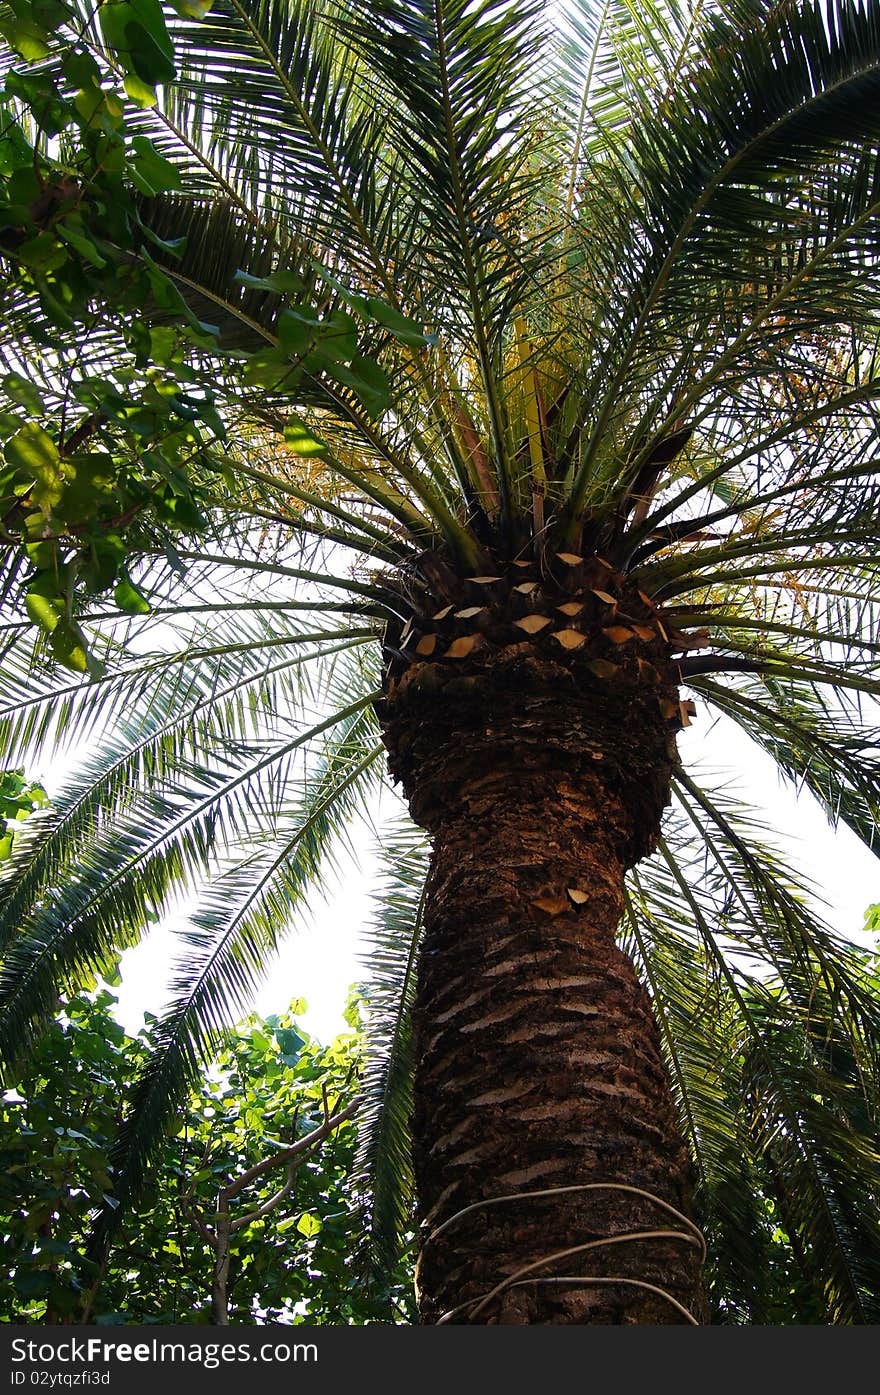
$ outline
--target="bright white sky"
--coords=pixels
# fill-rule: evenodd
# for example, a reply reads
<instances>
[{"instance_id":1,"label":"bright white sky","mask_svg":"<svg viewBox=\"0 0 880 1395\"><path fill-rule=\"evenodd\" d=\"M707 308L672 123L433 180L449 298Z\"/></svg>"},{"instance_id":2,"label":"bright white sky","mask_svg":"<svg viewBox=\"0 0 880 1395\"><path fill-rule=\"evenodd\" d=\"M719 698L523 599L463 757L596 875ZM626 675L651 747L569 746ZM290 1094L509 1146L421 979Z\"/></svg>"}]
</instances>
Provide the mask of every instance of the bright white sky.
<instances>
[{"instance_id":1,"label":"bright white sky","mask_svg":"<svg viewBox=\"0 0 880 1395\"><path fill-rule=\"evenodd\" d=\"M781 780L770 758L757 751L727 718L712 726L702 706L695 725L679 736L680 748L684 760L730 777L731 790L762 812L792 861L812 881L826 903L825 918L843 935L869 945L875 939L861 931L867 905L880 899L880 864L848 829L831 830L821 809L808 793L797 797ZM282 1012L294 997L306 998L309 1012L300 1020L309 1032L326 1042L345 1027L342 1016L349 985L367 976L368 968L360 958L372 912L370 894L378 870L367 836L356 840L357 860L342 859L338 879L323 904L314 905L309 927L291 932L253 1005L262 1014ZM124 954L117 1015L128 1031L136 1032L142 1024L142 1012L160 1010L165 996L168 970L176 950L172 924L163 925L138 947ZM375 814L392 813L395 801L385 793Z\"/></svg>"}]
</instances>

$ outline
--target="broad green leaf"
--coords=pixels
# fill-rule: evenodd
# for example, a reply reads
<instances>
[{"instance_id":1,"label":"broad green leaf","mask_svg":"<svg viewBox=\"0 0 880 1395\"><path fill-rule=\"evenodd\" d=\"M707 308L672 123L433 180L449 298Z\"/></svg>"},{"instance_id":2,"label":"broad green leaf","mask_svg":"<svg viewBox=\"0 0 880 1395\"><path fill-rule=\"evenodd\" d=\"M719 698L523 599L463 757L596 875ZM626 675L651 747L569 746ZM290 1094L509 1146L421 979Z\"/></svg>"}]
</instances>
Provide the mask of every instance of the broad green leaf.
<instances>
[{"instance_id":1,"label":"broad green leaf","mask_svg":"<svg viewBox=\"0 0 880 1395\"><path fill-rule=\"evenodd\" d=\"M148 87L172 81L176 74L176 68L167 50L157 42L152 33L137 18L125 25L125 35L129 48L129 62L134 72Z\"/></svg>"},{"instance_id":2,"label":"broad green leaf","mask_svg":"<svg viewBox=\"0 0 880 1395\"><path fill-rule=\"evenodd\" d=\"M28 411L36 415L42 414L45 410L42 397L35 384L17 372L13 372L4 376L2 380L2 388L7 397L27 408Z\"/></svg>"},{"instance_id":3,"label":"broad green leaf","mask_svg":"<svg viewBox=\"0 0 880 1395\"><path fill-rule=\"evenodd\" d=\"M361 403L370 418L376 419L388 408L390 400L390 382L383 368L373 361L364 357L354 356L348 366L334 364L331 370L333 377L350 388Z\"/></svg>"},{"instance_id":4,"label":"broad green leaf","mask_svg":"<svg viewBox=\"0 0 880 1395\"><path fill-rule=\"evenodd\" d=\"M151 607L148 601L141 591L135 586L127 576L122 576L115 586L113 594L115 603L124 612L131 615L146 614L150 612Z\"/></svg>"},{"instance_id":5,"label":"broad green leaf","mask_svg":"<svg viewBox=\"0 0 880 1395\"><path fill-rule=\"evenodd\" d=\"M436 341L436 335L426 335L417 321L404 316L392 306L379 299L372 297L366 300L365 304L370 317L389 330L400 342L415 347L423 347Z\"/></svg>"},{"instance_id":6,"label":"broad green leaf","mask_svg":"<svg viewBox=\"0 0 880 1395\"><path fill-rule=\"evenodd\" d=\"M29 159L33 159L32 147L20 128L10 117L5 115L6 126L4 138L0 143L0 174L9 174L16 173L26 166ZM4 210L2 215L5 220L12 221L8 210Z\"/></svg>"},{"instance_id":7,"label":"broad green leaf","mask_svg":"<svg viewBox=\"0 0 880 1395\"><path fill-rule=\"evenodd\" d=\"M35 422L29 422L6 441L4 449L7 460L17 468L25 471L37 482L31 494L34 502L48 512L60 500L64 483L60 465L60 457L56 443L48 433Z\"/></svg>"},{"instance_id":8,"label":"broad green leaf","mask_svg":"<svg viewBox=\"0 0 880 1395\"><path fill-rule=\"evenodd\" d=\"M172 362L179 349L178 335L175 329L169 326L155 326L150 328L150 354L154 362L158 364L167 364Z\"/></svg>"},{"instance_id":9,"label":"broad green leaf","mask_svg":"<svg viewBox=\"0 0 880 1395\"><path fill-rule=\"evenodd\" d=\"M212 0L172 0L173 6L177 13L183 17L201 20L208 14L211 8Z\"/></svg>"},{"instance_id":10,"label":"broad green leaf","mask_svg":"<svg viewBox=\"0 0 880 1395\"><path fill-rule=\"evenodd\" d=\"M158 98L155 86L144 81L133 73L126 73L123 78L123 83L126 93L137 106L142 109L149 109L156 106Z\"/></svg>"},{"instance_id":11,"label":"broad green leaf","mask_svg":"<svg viewBox=\"0 0 880 1395\"><path fill-rule=\"evenodd\" d=\"M81 629L75 622L60 618L50 633L50 647L55 658L65 667L75 672L85 674L89 669L89 660L86 639Z\"/></svg>"},{"instance_id":12,"label":"broad green leaf","mask_svg":"<svg viewBox=\"0 0 880 1395\"><path fill-rule=\"evenodd\" d=\"M316 332L311 323L289 310L283 310L277 319L276 331L283 351L291 358L296 360L303 359L308 353L314 344Z\"/></svg>"},{"instance_id":13,"label":"broad green leaf","mask_svg":"<svg viewBox=\"0 0 880 1395\"><path fill-rule=\"evenodd\" d=\"M296 273L292 271L279 271L266 276L253 275L239 268L235 273L233 280L237 284L253 289L301 294L304 288L302 278Z\"/></svg>"},{"instance_id":14,"label":"broad green leaf","mask_svg":"<svg viewBox=\"0 0 880 1395\"><path fill-rule=\"evenodd\" d=\"M300 1233L308 1238L312 1238L320 1233L322 1227L320 1219L315 1215L308 1212L303 1212L297 1221L296 1228Z\"/></svg>"},{"instance_id":15,"label":"broad green leaf","mask_svg":"<svg viewBox=\"0 0 880 1395\"><path fill-rule=\"evenodd\" d=\"M58 236L80 253L90 265L98 269L102 269L107 266L107 260L100 253L91 238L76 230L69 222L61 221L57 226Z\"/></svg>"},{"instance_id":16,"label":"broad green leaf","mask_svg":"<svg viewBox=\"0 0 880 1395\"><path fill-rule=\"evenodd\" d=\"M25 595L25 609L30 619L48 634L52 634L58 625L65 609L65 603L63 597L47 597L32 590Z\"/></svg>"},{"instance_id":17,"label":"broad green leaf","mask_svg":"<svg viewBox=\"0 0 880 1395\"><path fill-rule=\"evenodd\" d=\"M99 18L105 39L126 67L147 85L171 81L176 74L172 47L159 0L106 0L99 8Z\"/></svg>"},{"instance_id":18,"label":"broad green leaf","mask_svg":"<svg viewBox=\"0 0 880 1395\"><path fill-rule=\"evenodd\" d=\"M70 83L81 90L86 88L100 85L102 74L100 66L88 51L80 49L72 49L62 58L61 67L64 75Z\"/></svg>"},{"instance_id":19,"label":"broad green leaf","mask_svg":"<svg viewBox=\"0 0 880 1395\"><path fill-rule=\"evenodd\" d=\"M0 31L15 50L27 61L38 61L46 57L49 52L48 36L45 30L31 19L0 16Z\"/></svg>"},{"instance_id":20,"label":"broad green leaf","mask_svg":"<svg viewBox=\"0 0 880 1395\"><path fill-rule=\"evenodd\" d=\"M305 1043L303 1037L292 1028L278 1028L274 1033L281 1057L285 1065L291 1066L295 1065Z\"/></svg>"},{"instance_id":21,"label":"broad green leaf","mask_svg":"<svg viewBox=\"0 0 880 1395\"><path fill-rule=\"evenodd\" d=\"M344 312L339 311L323 318L320 325L321 335L317 348L322 358L327 364L342 363L350 363L357 351L357 325L353 318Z\"/></svg>"},{"instance_id":22,"label":"broad green leaf","mask_svg":"<svg viewBox=\"0 0 880 1395\"><path fill-rule=\"evenodd\" d=\"M283 429L283 437L285 442L296 454L304 456L320 456L326 454L327 446L297 417L286 417Z\"/></svg>"},{"instance_id":23,"label":"broad green leaf","mask_svg":"<svg viewBox=\"0 0 880 1395\"><path fill-rule=\"evenodd\" d=\"M117 470L112 457L104 453L74 455L65 460L63 470L63 484L53 504L53 513L69 524L86 524L119 505Z\"/></svg>"},{"instance_id":24,"label":"broad green leaf","mask_svg":"<svg viewBox=\"0 0 880 1395\"><path fill-rule=\"evenodd\" d=\"M152 195L182 188L182 177L179 169L162 155L146 136L136 135L131 142L135 155L129 166L131 175L137 187L143 194Z\"/></svg>"},{"instance_id":25,"label":"broad green leaf","mask_svg":"<svg viewBox=\"0 0 880 1395\"><path fill-rule=\"evenodd\" d=\"M186 246L186 237L181 237L165 239L160 237L154 230L140 221L139 226L148 240L162 252L174 258L180 258Z\"/></svg>"},{"instance_id":26,"label":"broad green leaf","mask_svg":"<svg viewBox=\"0 0 880 1395\"><path fill-rule=\"evenodd\" d=\"M281 393L292 391L301 376L301 371L291 364L286 354L273 349L259 350L248 357L243 368L243 377L247 384L269 388Z\"/></svg>"},{"instance_id":27,"label":"broad green leaf","mask_svg":"<svg viewBox=\"0 0 880 1395\"><path fill-rule=\"evenodd\" d=\"M46 72L33 72L19 69L9 71L6 76L6 91L24 101L30 108L38 125L49 136L59 135L72 120L72 110L70 104L62 95L50 74Z\"/></svg>"}]
</instances>

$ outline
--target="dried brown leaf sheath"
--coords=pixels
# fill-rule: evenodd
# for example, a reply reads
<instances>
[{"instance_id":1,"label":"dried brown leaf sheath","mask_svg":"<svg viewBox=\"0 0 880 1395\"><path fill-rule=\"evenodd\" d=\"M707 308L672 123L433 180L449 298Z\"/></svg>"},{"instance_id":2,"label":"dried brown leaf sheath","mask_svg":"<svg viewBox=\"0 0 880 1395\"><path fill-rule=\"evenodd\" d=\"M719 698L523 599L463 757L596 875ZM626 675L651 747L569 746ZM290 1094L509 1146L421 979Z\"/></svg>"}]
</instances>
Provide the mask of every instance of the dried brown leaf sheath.
<instances>
[{"instance_id":1,"label":"dried brown leaf sheath","mask_svg":"<svg viewBox=\"0 0 880 1395\"><path fill-rule=\"evenodd\" d=\"M513 622L515 626L521 629L528 634L535 634L547 627L552 621L550 617L535 614L527 616Z\"/></svg>"}]
</instances>

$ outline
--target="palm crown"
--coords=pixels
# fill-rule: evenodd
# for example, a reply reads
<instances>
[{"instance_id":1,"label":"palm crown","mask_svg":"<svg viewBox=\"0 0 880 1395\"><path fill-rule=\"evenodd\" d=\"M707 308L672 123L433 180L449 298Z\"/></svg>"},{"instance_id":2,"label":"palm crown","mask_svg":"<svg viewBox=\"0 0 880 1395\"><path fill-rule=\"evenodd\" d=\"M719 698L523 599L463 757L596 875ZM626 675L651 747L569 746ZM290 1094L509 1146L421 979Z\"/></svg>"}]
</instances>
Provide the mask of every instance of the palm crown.
<instances>
[{"instance_id":1,"label":"palm crown","mask_svg":"<svg viewBox=\"0 0 880 1395\"><path fill-rule=\"evenodd\" d=\"M630 6L578 0L564 12L459 0L380 0L368 6L307 0L219 0L205 20L174 19L179 78L136 121L184 175L184 191L151 201L152 226L187 243L177 258L157 253L191 307L220 328L220 349L196 357L196 382L211 382L228 435L208 467L204 530L170 558L144 561L153 612L132 618L99 604L79 618L106 667L88 683L34 666L32 631L12 616L4 627L3 756L12 765L57 741L92 743L62 794L19 835L3 894L2 1041L11 1054L51 1010L60 983L134 939L181 886L200 887L162 1035L119 1142L120 1197L133 1186L205 1044L249 990L385 767L375 703L422 662L457 670L515 642L582 667L613 710L632 690L649 695L669 740L697 707L731 717L828 811L873 844L880 788L868 699L877 692L875 602L878 533L876 325L880 6L739 0ZM760 1284L773 1231L754 1184L764 1185L831 1320L871 1320L877 1297L876 1151L864 1120L876 1117L879 1011L868 958L825 929L747 810L678 763L657 851L629 871L621 936L651 992L682 1126L694 1157L720 1307L762 1321ZM406 1213L411 1003L427 855L421 834L405 822L386 841L389 892L371 963L372 1070L364 1084L363 1160L373 1188L372 1224L386 1244ZM120 348L109 332L77 345L90 371L112 377ZM39 314L24 301L9 307L13 367ZM43 383L49 408L63 409L56 364ZM333 362L322 357L317 328L335 339Z\"/></svg>"}]
</instances>

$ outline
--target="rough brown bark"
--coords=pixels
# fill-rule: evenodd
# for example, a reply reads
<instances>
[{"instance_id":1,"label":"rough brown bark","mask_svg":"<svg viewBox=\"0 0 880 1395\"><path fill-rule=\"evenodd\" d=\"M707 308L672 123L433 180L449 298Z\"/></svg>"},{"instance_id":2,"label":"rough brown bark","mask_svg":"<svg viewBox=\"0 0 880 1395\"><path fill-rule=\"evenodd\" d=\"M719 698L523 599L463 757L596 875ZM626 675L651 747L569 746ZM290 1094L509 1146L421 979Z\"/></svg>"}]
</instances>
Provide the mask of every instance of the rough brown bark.
<instances>
[{"instance_id":1,"label":"rough brown bark","mask_svg":"<svg viewBox=\"0 0 880 1395\"><path fill-rule=\"evenodd\" d=\"M666 1208L690 1214L689 1171L648 998L616 941L626 868L650 849L666 801L673 751L654 693L607 693L524 645L484 659L480 669L456 677L434 664L417 665L395 686L382 710L392 769L404 784L415 819L435 835L416 1011L414 1158L422 1248L417 1279L423 1320L489 1323L675 1323L688 1320L671 1300L701 1315L701 1249L692 1228ZM519 1273L559 1251L646 1230L668 1233L596 1246ZM481 1305L483 1297L518 1273L521 1277Z\"/></svg>"}]
</instances>

